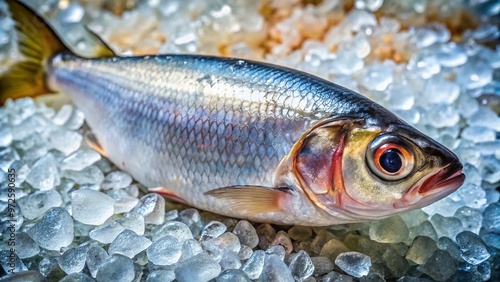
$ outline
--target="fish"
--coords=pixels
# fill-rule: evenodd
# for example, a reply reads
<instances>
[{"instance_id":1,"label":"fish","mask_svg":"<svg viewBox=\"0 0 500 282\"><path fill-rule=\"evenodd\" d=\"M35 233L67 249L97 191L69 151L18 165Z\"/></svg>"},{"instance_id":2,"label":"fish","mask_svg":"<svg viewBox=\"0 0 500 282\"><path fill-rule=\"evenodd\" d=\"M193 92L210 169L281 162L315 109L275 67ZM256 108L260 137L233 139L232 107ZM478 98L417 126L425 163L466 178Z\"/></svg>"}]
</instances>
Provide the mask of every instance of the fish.
<instances>
[{"instance_id":1,"label":"fish","mask_svg":"<svg viewBox=\"0 0 500 282\"><path fill-rule=\"evenodd\" d=\"M84 113L92 134L89 143L118 167L132 175L135 180L165 197L201 209L226 216L254 221L288 225L321 226L375 220L428 205L452 193L462 185L465 179L460 160L452 151L419 131L380 105L360 94L313 75L285 67L243 59L181 54L120 57L96 35L88 31L94 44L92 54L85 56L73 51L37 13L21 2L6 0L19 34L19 50L25 58L0 77L0 98L3 103L8 99L62 91Z\"/></svg>"}]
</instances>

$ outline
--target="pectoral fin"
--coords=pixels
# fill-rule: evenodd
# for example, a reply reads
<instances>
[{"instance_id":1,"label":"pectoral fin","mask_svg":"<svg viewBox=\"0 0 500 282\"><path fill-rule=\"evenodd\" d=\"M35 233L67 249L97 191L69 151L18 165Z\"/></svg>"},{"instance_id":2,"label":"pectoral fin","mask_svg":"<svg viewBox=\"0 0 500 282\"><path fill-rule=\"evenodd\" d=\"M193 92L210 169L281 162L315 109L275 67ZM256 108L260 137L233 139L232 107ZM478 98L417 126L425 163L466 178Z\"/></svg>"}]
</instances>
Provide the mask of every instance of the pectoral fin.
<instances>
[{"instance_id":1,"label":"pectoral fin","mask_svg":"<svg viewBox=\"0 0 500 282\"><path fill-rule=\"evenodd\" d=\"M219 200L226 200L232 204L231 208L252 213L262 213L283 211L283 203L291 194L290 188L284 187L274 187L252 186L230 186L212 190L204 193L207 195L217 198Z\"/></svg>"},{"instance_id":2,"label":"pectoral fin","mask_svg":"<svg viewBox=\"0 0 500 282\"><path fill-rule=\"evenodd\" d=\"M87 132L85 135L85 139L90 148L96 151L103 156L107 157L106 153L99 143L98 142L96 138L91 132Z\"/></svg>"}]
</instances>

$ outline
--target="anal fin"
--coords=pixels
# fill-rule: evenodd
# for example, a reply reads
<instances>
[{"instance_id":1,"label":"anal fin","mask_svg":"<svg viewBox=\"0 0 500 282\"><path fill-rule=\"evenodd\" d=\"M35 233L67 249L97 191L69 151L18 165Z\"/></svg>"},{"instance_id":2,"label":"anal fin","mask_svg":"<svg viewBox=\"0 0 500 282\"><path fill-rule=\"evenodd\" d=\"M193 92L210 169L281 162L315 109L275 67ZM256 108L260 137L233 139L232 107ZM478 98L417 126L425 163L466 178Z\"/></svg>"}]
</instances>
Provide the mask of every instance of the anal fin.
<instances>
[{"instance_id":1,"label":"anal fin","mask_svg":"<svg viewBox=\"0 0 500 282\"><path fill-rule=\"evenodd\" d=\"M290 194L290 188L286 187L274 187L252 186L230 186L228 187L218 188L204 193L205 195L212 196L219 200L226 200L232 204L232 209L254 213L262 213L283 211L283 202Z\"/></svg>"},{"instance_id":2,"label":"anal fin","mask_svg":"<svg viewBox=\"0 0 500 282\"><path fill-rule=\"evenodd\" d=\"M85 135L85 139L90 148L96 151L103 156L107 157L107 154L98 142L96 138L91 132L87 132Z\"/></svg>"},{"instance_id":3,"label":"anal fin","mask_svg":"<svg viewBox=\"0 0 500 282\"><path fill-rule=\"evenodd\" d=\"M168 199L170 199L177 202L185 204L188 204L183 198L171 191L165 187L156 187L154 188L149 188L148 191L150 192L157 193Z\"/></svg>"}]
</instances>

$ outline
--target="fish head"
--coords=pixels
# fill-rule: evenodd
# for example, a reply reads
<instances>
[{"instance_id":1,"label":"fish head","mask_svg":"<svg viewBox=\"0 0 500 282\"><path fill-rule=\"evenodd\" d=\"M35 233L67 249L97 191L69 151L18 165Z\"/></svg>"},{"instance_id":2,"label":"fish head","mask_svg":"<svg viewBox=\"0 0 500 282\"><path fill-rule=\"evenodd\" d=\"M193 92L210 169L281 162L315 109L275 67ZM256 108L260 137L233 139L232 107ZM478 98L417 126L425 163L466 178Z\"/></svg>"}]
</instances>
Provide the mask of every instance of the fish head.
<instances>
[{"instance_id":1,"label":"fish head","mask_svg":"<svg viewBox=\"0 0 500 282\"><path fill-rule=\"evenodd\" d=\"M343 218L343 222L354 222L380 218L394 214L426 206L452 193L462 185L465 179L460 161L456 155L439 143L403 122L384 127L364 122L353 122L339 126L319 126L313 129L302 142L295 155L294 173L302 190L315 205L334 217Z\"/></svg>"}]
</instances>

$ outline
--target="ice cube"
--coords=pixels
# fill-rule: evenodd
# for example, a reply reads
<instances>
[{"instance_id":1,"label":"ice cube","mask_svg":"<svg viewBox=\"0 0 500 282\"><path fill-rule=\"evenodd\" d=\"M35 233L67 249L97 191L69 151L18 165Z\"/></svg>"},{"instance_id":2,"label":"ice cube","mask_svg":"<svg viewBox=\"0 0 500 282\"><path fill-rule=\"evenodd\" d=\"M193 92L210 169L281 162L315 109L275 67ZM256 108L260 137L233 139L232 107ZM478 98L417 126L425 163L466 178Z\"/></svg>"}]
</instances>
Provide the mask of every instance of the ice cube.
<instances>
[{"instance_id":1,"label":"ice cube","mask_svg":"<svg viewBox=\"0 0 500 282\"><path fill-rule=\"evenodd\" d=\"M132 196L127 192L126 192L124 188L123 190L114 190L108 191L108 193L107 194L115 200L114 206L114 210L115 214L118 214L130 212L137 204L140 200L133 196Z\"/></svg>"},{"instance_id":2,"label":"ice cube","mask_svg":"<svg viewBox=\"0 0 500 282\"><path fill-rule=\"evenodd\" d=\"M312 235L312 229L309 227L294 226L288 230L288 234L290 238L294 240L301 241L309 239Z\"/></svg>"},{"instance_id":3,"label":"ice cube","mask_svg":"<svg viewBox=\"0 0 500 282\"><path fill-rule=\"evenodd\" d=\"M335 260L339 254L351 251L344 245L344 243L339 240L335 238L333 238L325 244L324 245L319 253L320 256L324 256L329 258L331 261L335 261Z\"/></svg>"},{"instance_id":4,"label":"ice cube","mask_svg":"<svg viewBox=\"0 0 500 282\"><path fill-rule=\"evenodd\" d=\"M493 70L489 64L485 61L481 59L475 58L471 58L468 62L459 68L456 75L457 75L456 80L460 85L466 89L473 89L485 86L492 81Z\"/></svg>"},{"instance_id":5,"label":"ice cube","mask_svg":"<svg viewBox=\"0 0 500 282\"><path fill-rule=\"evenodd\" d=\"M63 247L70 245L73 240L74 234L74 226L72 218L64 208L52 208L46 213L44 217L28 230L27 232L35 241L41 247L50 250L59 251Z\"/></svg>"},{"instance_id":6,"label":"ice cube","mask_svg":"<svg viewBox=\"0 0 500 282\"><path fill-rule=\"evenodd\" d=\"M314 253L315 254L319 254L326 243L333 239L335 239L335 235L334 237L333 234L326 230L320 230L318 234L314 238L312 242L312 250Z\"/></svg>"},{"instance_id":7,"label":"ice cube","mask_svg":"<svg viewBox=\"0 0 500 282\"><path fill-rule=\"evenodd\" d=\"M202 243L204 249L209 250L213 253L216 254L220 253L224 250L232 251L236 254L238 254L241 247L241 245L239 241L237 236L232 233L228 232L225 233L213 239L208 240Z\"/></svg>"},{"instance_id":8,"label":"ice cube","mask_svg":"<svg viewBox=\"0 0 500 282\"><path fill-rule=\"evenodd\" d=\"M419 53L412 56L407 66L408 71L416 74L425 79L429 79L430 78L441 71L441 66L437 60L436 56L425 53Z\"/></svg>"},{"instance_id":9,"label":"ice cube","mask_svg":"<svg viewBox=\"0 0 500 282\"><path fill-rule=\"evenodd\" d=\"M110 221L103 225L96 228L89 233L89 237L92 239L104 244L108 244L112 242L121 232L126 229L121 225L114 221Z\"/></svg>"},{"instance_id":10,"label":"ice cube","mask_svg":"<svg viewBox=\"0 0 500 282\"><path fill-rule=\"evenodd\" d=\"M450 238L446 237L440 237L437 242L437 246L442 250L444 250L450 254L455 260L463 262L463 258L461 256L461 251L457 244Z\"/></svg>"},{"instance_id":11,"label":"ice cube","mask_svg":"<svg viewBox=\"0 0 500 282\"><path fill-rule=\"evenodd\" d=\"M370 228L369 234L371 239L378 242L385 243L395 243L402 242L408 237L409 233L408 227L404 221L401 217L396 215L388 218L373 222Z\"/></svg>"},{"instance_id":12,"label":"ice cube","mask_svg":"<svg viewBox=\"0 0 500 282\"><path fill-rule=\"evenodd\" d=\"M126 213L122 219L118 219L117 222L125 228L133 231L137 234L139 235L143 235L144 233L145 228L144 217L140 214L132 212L128 213Z\"/></svg>"},{"instance_id":13,"label":"ice cube","mask_svg":"<svg viewBox=\"0 0 500 282\"><path fill-rule=\"evenodd\" d=\"M101 225L114 214L114 200L107 195L98 191L87 189L80 189L71 193L71 198L72 210L74 219L82 223L90 225Z\"/></svg>"},{"instance_id":14,"label":"ice cube","mask_svg":"<svg viewBox=\"0 0 500 282\"><path fill-rule=\"evenodd\" d=\"M119 189L124 188L128 186L132 183L132 178L128 173L120 171L115 171L110 173L104 178L103 184L102 182L101 187L101 188L105 190L114 189Z\"/></svg>"},{"instance_id":15,"label":"ice cube","mask_svg":"<svg viewBox=\"0 0 500 282\"><path fill-rule=\"evenodd\" d=\"M474 233L479 234L479 231L481 227L481 223L483 218L482 214L478 211L469 207L464 206L464 207L459 208L455 213L454 217L455 217L461 220L463 228Z\"/></svg>"},{"instance_id":16,"label":"ice cube","mask_svg":"<svg viewBox=\"0 0 500 282\"><path fill-rule=\"evenodd\" d=\"M142 251L147 249L151 244L152 242L148 239L142 236L138 235L134 232L130 230L126 229L120 233L113 241L109 246L108 251L110 255L115 254L120 254L132 258L136 255Z\"/></svg>"},{"instance_id":17,"label":"ice cube","mask_svg":"<svg viewBox=\"0 0 500 282\"><path fill-rule=\"evenodd\" d=\"M225 232L227 228L224 224L218 221L211 221L204 227L201 233L200 241L205 241L216 238Z\"/></svg>"},{"instance_id":18,"label":"ice cube","mask_svg":"<svg viewBox=\"0 0 500 282\"><path fill-rule=\"evenodd\" d=\"M453 259L449 253L441 250L436 250L433 254L424 264L417 267L418 270L428 275L437 281L445 281L449 278L455 273L456 269L455 263Z\"/></svg>"},{"instance_id":19,"label":"ice cube","mask_svg":"<svg viewBox=\"0 0 500 282\"><path fill-rule=\"evenodd\" d=\"M447 67L456 67L464 64L468 60L464 47L454 42L449 42L447 43L443 43L435 46L437 48L433 48L437 59L442 66Z\"/></svg>"},{"instance_id":20,"label":"ice cube","mask_svg":"<svg viewBox=\"0 0 500 282\"><path fill-rule=\"evenodd\" d=\"M269 246L282 246L285 250L286 254L290 254L293 250L293 246L291 241L287 233L283 231L279 231L276 235L272 242L271 242Z\"/></svg>"},{"instance_id":21,"label":"ice cube","mask_svg":"<svg viewBox=\"0 0 500 282\"><path fill-rule=\"evenodd\" d=\"M373 14L366 11L360 10L356 10L354 9L345 17L341 24L343 29L344 28L350 28L352 31L357 32L361 29L362 26L377 26L377 22L376 18Z\"/></svg>"},{"instance_id":22,"label":"ice cube","mask_svg":"<svg viewBox=\"0 0 500 282\"><path fill-rule=\"evenodd\" d=\"M116 254L111 256L99 266L96 277L96 281L101 282L132 282L135 276L134 265L133 261L129 258L121 255Z\"/></svg>"},{"instance_id":23,"label":"ice cube","mask_svg":"<svg viewBox=\"0 0 500 282\"><path fill-rule=\"evenodd\" d=\"M177 239L171 236L167 235L154 242L148 247L147 252L147 256L149 260L156 265L171 265L177 262L181 256L181 245Z\"/></svg>"},{"instance_id":24,"label":"ice cube","mask_svg":"<svg viewBox=\"0 0 500 282\"><path fill-rule=\"evenodd\" d=\"M479 186L471 184L467 184L469 185L464 185L457 191L458 195L463 202L468 206L472 208L480 209L483 208L486 203L486 194L484 190Z\"/></svg>"},{"instance_id":25,"label":"ice cube","mask_svg":"<svg viewBox=\"0 0 500 282\"><path fill-rule=\"evenodd\" d=\"M99 168L94 165L82 169L83 170L79 171L67 170L63 172L63 177L74 181L77 183L82 184L99 184L103 181L104 177L104 176L102 172Z\"/></svg>"},{"instance_id":26,"label":"ice cube","mask_svg":"<svg viewBox=\"0 0 500 282\"><path fill-rule=\"evenodd\" d=\"M252 224L245 220L240 220L236 225L233 230L232 232L236 235L241 243L242 244L247 246L251 248L255 248L258 244L259 243L259 239L256 230L253 226Z\"/></svg>"},{"instance_id":27,"label":"ice cube","mask_svg":"<svg viewBox=\"0 0 500 282\"><path fill-rule=\"evenodd\" d=\"M344 252L346 253L339 254L335 260L335 264L341 269L348 274L355 277L359 278L368 274L371 266L372 265L370 257L364 254L357 252Z\"/></svg>"},{"instance_id":28,"label":"ice cube","mask_svg":"<svg viewBox=\"0 0 500 282\"><path fill-rule=\"evenodd\" d=\"M255 250L257 251L254 251L251 257L245 262L241 268L248 276L250 279L254 280L259 278L260 277L263 270L265 259L266 256L264 251L260 250Z\"/></svg>"},{"instance_id":29,"label":"ice cube","mask_svg":"<svg viewBox=\"0 0 500 282\"><path fill-rule=\"evenodd\" d=\"M391 68L385 65L381 64L374 64L367 67L363 70L363 74L360 83L363 86L368 90L383 91L393 82L393 77Z\"/></svg>"},{"instance_id":30,"label":"ice cube","mask_svg":"<svg viewBox=\"0 0 500 282\"><path fill-rule=\"evenodd\" d=\"M430 220L436 231L438 235L438 237L443 237L454 238L459 232L463 230L462 224L460 220L454 217L445 217L439 214L436 214L432 216Z\"/></svg>"},{"instance_id":31,"label":"ice cube","mask_svg":"<svg viewBox=\"0 0 500 282\"><path fill-rule=\"evenodd\" d=\"M326 257L311 257L311 260L314 267L314 270L313 275L316 276L323 275L328 273L333 270L334 266L333 262L328 258Z\"/></svg>"},{"instance_id":32,"label":"ice cube","mask_svg":"<svg viewBox=\"0 0 500 282\"><path fill-rule=\"evenodd\" d=\"M43 191L36 192L25 197L19 198L18 203L24 217L31 220L39 218L43 216L45 212L54 207L58 207L62 205L62 200L61 196L57 191L53 190L49 190Z\"/></svg>"},{"instance_id":33,"label":"ice cube","mask_svg":"<svg viewBox=\"0 0 500 282\"><path fill-rule=\"evenodd\" d=\"M95 278L97 274L97 272L101 264L108 260L109 256L105 250L100 246L96 244L94 245L89 246L87 254L86 263L86 264L91 275L91 276Z\"/></svg>"},{"instance_id":34,"label":"ice cube","mask_svg":"<svg viewBox=\"0 0 500 282\"><path fill-rule=\"evenodd\" d=\"M186 259L199 254L203 252L203 248L199 242L193 239L188 239L182 243L182 253L181 257L178 261L182 261Z\"/></svg>"},{"instance_id":35,"label":"ice cube","mask_svg":"<svg viewBox=\"0 0 500 282\"><path fill-rule=\"evenodd\" d=\"M86 148L82 148L77 151L64 159L61 164L60 168L63 170L67 170L80 171L88 167L101 159L101 155L95 151L91 149Z\"/></svg>"},{"instance_id":36,"label":"ice cube","mask_svg":"<svg viewBox=\"0 0 500 282\"><path fill-rule=\"evenodd\" d=\"M484 127L489 128L496 131L500 131L500 117L494 111L487 107L481 107L472 115L471 115L468 121L471 125Z\"/></svg>"},{"instance_id":37,"label":"ice cube","mask_svg":"<svg viewBox=\"0 0 500 282\"><path fill-rule=\"evenodd\" d=\"M84 269L86 260L87 258L88 246L80 246L75 248L66 250L61 256L58 261L61 269L67 274L77 273L82 271Z\"/></svg>"},{"instance_id":38,"label":"ice cube","mask_svg":"<svg viewBox=\"0 0 500 282\"><path fill-rule=\"evenodd\" d=\"M289 266L289 268L296 282L297 281L302 281L311 276L314 272L315 267L314 266L313 262L310 257L307 253L303 251L299 251L291 260Z\"/></svg>"},{"instance_id":39,"label":"ice cube","mask_svg":"<svg viewBox=\"0 0 500 282\"><path fill-rule=\"evenodd\" d=\"M94 280L87 275L83 273L73 273L71 274L66 276L62 279L58 281L61 282L72 282L76 281L81 282L93 282Z\"/></svg>"},{"instance_id":40,"label":"ice cube","mask_svg":"<svg viewBox=\"0 0 500 282\"><path fill-rule=\"evenodd\" d=\"M176 280L180 282L203 281L208 281L215 278L219 275L221 271L221 267L211 256L204 252L189 258L177 264L175 271Z\"/></svg>"},{"instance_id":41,"label":"ice cube","mask_svg":"<svg viewBox=\"0 0 500 282\"><path fill-rule=\"evenodd\" d=\"M16 253L20 259L23 259L30 258L36 255L40 252L40 249L38 245L27 233L23 232L18 232L15 238L15 247Z\"/></svg>"},{"instance_id":42,"label":"ice cube","mask_svg":"<svg viewBox=\"0 0 500 282\"><path fill-rule=\"evenodd\" d=\"M1 128L0 129L0 147L7 147L12 143L13 139L13 133L11 128L9 127L3 127Z\"/></svg>"},{"instance_id":43,"label":"ice cube","mask_svg":"<svg viewBox=\"0 0 500 282\"><path fill-rule=\"evenodd\" d=\"M492 204L491 204L484 210L483 215L482 224L484 228L485 229L489 231L500 231L500 204L498 203L494 203Z\"/></svg>"},{"instance_id":44,"label":"ice cube","mask_svg":"<svg viewBox=\"0 0 500 282\"><path fill-rule=\"evenodd\" d=\"M485 261L491 256L483 242L481 238L477 235L469 231L463 231L456 236L456 241L458 245L462 252L461 255L464 260L469 263L473 265L477 265Z\"/></svg>"},{"instance_id":45,"label":"ice cube","mask_svg":"<svg viewBox=\"0 0 500 282\"><path fill-rule=\"evenodd\" d=\"M397 82L399 83L394 83L389 86L388 91L388 100L386 104L388 108L394 110L398 110L402 111L405 110L409 110L413 107L415 99L414 92L410 86L405 83Z\"/></svg>"},{"instance_id":46,"label":"ice cube","mask_svg":"<svg viewBox=\"0 0 500 282\"><path fill-rule=\"evenodd\" d=\"M438 235L436 231L431 222L427 221L425 221L420 224L411 228L410 229L409 239L413 240L415 237L420 236L426 236L434 240L438 240Z\"/></svg>"},{"instance_id":47,"label":"ice cube","mask_svg":"<svg viewBox=\"0 0 500 282\"><path fill-rule=\"evenodd\" d=\"M151 193L146 195L142 197L137 205L132 211L139 213L143 215L145 220L145 223L149 223L157 225L164 223L165 209L165 202L164 198L159 195L155 193Z\"/></svg>"},{"instance_id":48,"label":"ice cube","mask_svg":"<svg viewBox=\"0 0 500 282\"><path fill-rule=\"evenodd\" d=\"M263 282L280 281L286 282L287 281L295 281L290 270L287 266L278 255L270 254L266 254L263 268L261 278Z\"/></svg>"},{"instance_id":49,"label":"ice cube","mask_svg":"<svg viewBox=\"0 0 500 282\"><path fill-rule=\"evenodd\" d=\"M459 96L460 92L460 87L454 82L440 78L439 76L434 76L427 81L423 90L421 98L426 102L432 104L450 104L457 100Z\"/></svg>"},{"instance_id":50,"label":"ice cube","mask_svg":"<svg viewBox=\"0 0 500 282\"><path fill-rule=\"evenodd\" d=\"M241 270L237 269L228 269L224 271L216 278L216 282L246 282L250 281L249 277Z\"/></svg>"},{"instance_id":51,"label":"ice cube","mask_svg":"<svg viewBox=\"0 0 500 282\"><path fill-rule=\"evenodd\" d=\"M414 240L406 255L406 259L410 260L417 264L424 264L432 255L437 249L436 242L430 238L425 236L417 236Z\"/></svg>"},{"instance_id":52,"label":"ice cube","mask_svg":"<svg viewBox=\"0 0 500 282\"><path fill-rule=\"evenodd\" d=\"M58 19L61 23L66 25L68 24L77 23L81 21L83 19L85 12L84 8L77 2L72 2L59 12Z\"/></svg>"},{"instance_id":53,"label":"ice cube","mask_svg":"<svg viewBox=\"0 0 500 282\"><path fill-rule=\"evenodd\" d=\"M55 149L67 156L79 149L83 139L80 133L63 129L59 129L52 132L49 136L47 140L51 148Z\"/></svg>"},{"instance_id":54,"label":"ice cube","mask_svg":"<svg viewBox=\"0 0 500 282\"><path fill-rule=\"evenodd\" d=\"M50 153L35 162L31 169L26 180L30 185L37 189L44 190L49 190L60 184L60 179L55 160L54 156Z\"/></svg>"},{"instance_id":55,"label":"ice cube","mask_svg":"<svg viewBox=\"0 0 500 282\"><path fill-rule=\"evenodd\" d=\"M469 140L475 143L484 142L495 141L496 139L496 132L493 130L489 128L481 126L467 126L461 133L461 137L467 140Z\"/></svg>"},{"instance_id":56,"label":"ice cube","mask_svg":"<svg viewBox=\"0 0 500 282\"><path fill-rule=\"evenodd\" d=\"M223 250L220 254L220 258L219 264L221 265L222 269L222 270L233 269L239 269L241 266L241 262L239 257L238 254L228 250Z\"/></svg>"},{"instance_id":57,"label":"ice cube","mask_svg":"<svg viewBox=\"0 0 500 282\"><path fill-rule=\"evenodd\" d=\"M428 113L433 113L429 115L429 124L435 127L440 128L445 127L449 127L453 126L457 124L460 118L458 113L455 108L449 105L443 104L435 104L429 108Z\"/></svg>"},{"instance_id":58,"label":"ice cube","mask_svg":"<svg viewBox=\"0 0 500 282\"><path fill-rule=\"evenodd\" d=\"M145 282L170 282L175 280L175 273L171 270L158 270L151 272L148 276Z\"/></svg>"},{"instance_id":59,"label":"ice cube","mask_svg":"<svg viewBox=\"0 0 500 282\"><path fill-rule=\"evenodd\" d=\"M396 277L400 277L407 273L407 272L409 268L409 264L407 260L396 252L397 251L392 248L388 248L384 253L382 256L382 259L386 267L389 269L390 273Z\"/></svg>"},{"instance_id":60,"label":"ice cube","mask_svg":"<svg viewBox=\"0 0 500 282\"><path fill-rule=\"evenodd\" d=\"M152 236L152 240L155 241L167 235L175 237L181 244L185 241L194 238L188 226L184 223L175 221L171 221L164 224L153 231Z\"/></svg>"},{"instance_id":61,"label":"ice cube","mask_svg":"<svg viewBox=\"0 0 500 282\"><path fill-rule=\"evenodd\" d=\"M70 118L73 112L73 106L70 104L64 104L57 113L52 119L52 123L53 123L56 125L61 126L65 124Z\"/></svg>"},{"instance_id":62,"label":"ice cube","mask_svg":"<svg viewBox=\"0 0 500 282\"><path fill-rule=\"evenodd\" d=\"M356 9L365 10L365 9L373 12L377 11L382 5L384 1L382 0L356 0L355 3L355 7Z\"/></svg>"}]
</instances>

